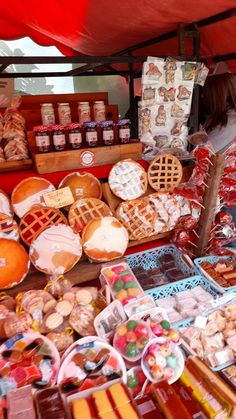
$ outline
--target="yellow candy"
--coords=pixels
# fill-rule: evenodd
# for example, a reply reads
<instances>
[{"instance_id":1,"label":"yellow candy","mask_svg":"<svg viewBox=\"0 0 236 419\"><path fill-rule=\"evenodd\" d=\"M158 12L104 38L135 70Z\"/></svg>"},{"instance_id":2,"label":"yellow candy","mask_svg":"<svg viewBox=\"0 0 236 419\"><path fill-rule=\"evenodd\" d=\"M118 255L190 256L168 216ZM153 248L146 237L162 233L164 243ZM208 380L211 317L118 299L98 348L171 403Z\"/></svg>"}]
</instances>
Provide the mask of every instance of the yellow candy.
<instances>
[{"instance_id":1,"label":"yellow candy","mask_svg":"<svg viewBox=\"0 0 236 419\"><path fill-rule=\"evenodd\" d=\"M129 288L128 291L128 296L132 297L136 297L141 294L141 292L139 288Z\"/></svg>"},{"instance_id":2,"label":"yellow candy","mask_svg":"<svg viewBox=\"0 0 236 419\"><path fill-rule=\"evenodd\" d=\"M119 336L124 336L126 335L128 331L126 326L125 325L121 325L117 327L116 331Z\"/></svg>"},{"instance_id":3,"label":"yellow candy","mask_svg":"<svg viewBox=\"0 0 236 419\"><path fill-rule=\"evenodd\" d=\"M115 274L111 269L107 268L103 270L103 275L108 278L112 278Z\"/></svg>"},{"instance_id":4,"label":"yellow candy","mask_svg":"<svg viewBox=\"0 0 236 419\"><path fill-rule=\"evenodd\" d=\"M127 291L123 289L121 290L116 293L116 294L115 298L121 301L127 297Z\"/></svg>"}]
</instances>

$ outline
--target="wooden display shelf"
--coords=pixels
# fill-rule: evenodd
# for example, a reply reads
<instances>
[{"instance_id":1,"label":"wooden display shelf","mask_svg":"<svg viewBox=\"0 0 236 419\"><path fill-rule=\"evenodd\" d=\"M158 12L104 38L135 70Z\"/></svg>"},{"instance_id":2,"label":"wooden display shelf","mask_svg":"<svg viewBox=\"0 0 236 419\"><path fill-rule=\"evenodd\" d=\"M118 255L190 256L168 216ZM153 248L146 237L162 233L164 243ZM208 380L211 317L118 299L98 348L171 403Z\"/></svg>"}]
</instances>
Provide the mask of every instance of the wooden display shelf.
<instances>
[{"instance_id":1,"label":"wooden display shelf","mask_svg":"<svg viewBox=\"0 0 236 419\"><path fill-rule=\"evenodd\" d=\"M27 160L12 161L8 161L0 163L0 173L8 172L25 170L29 169L33 166L33 162L32 159L25 159Z\"/></svg>"},{"instance_id":2,"label":"wooden display shelf","mask_svg":"<svg viewBox=\"0 0 236 419\"><path fill-rule=\"evenodd\" d=\"M119 145L107 146L92 148L83 148L76 150L67 150L59 152L53 152L38 154L36 153L35 144L34 133L31 131L27 133L29 145L36 169L39 174L51 173L61 171L78 169L99 166L109 164L113 164L123 159L130 158L136 160L140 160L142 157L142 144L138 142L134 143Z\"/></svg>"}]
</instances>

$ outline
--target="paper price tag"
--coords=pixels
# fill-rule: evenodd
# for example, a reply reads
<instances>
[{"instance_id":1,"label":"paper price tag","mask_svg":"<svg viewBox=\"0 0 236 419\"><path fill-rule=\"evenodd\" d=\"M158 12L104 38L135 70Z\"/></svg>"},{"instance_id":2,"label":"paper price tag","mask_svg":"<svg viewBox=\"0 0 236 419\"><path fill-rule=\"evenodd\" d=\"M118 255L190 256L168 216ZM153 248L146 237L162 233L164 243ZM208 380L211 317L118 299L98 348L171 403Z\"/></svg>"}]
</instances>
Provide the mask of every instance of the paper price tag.
<instances>
[{"instance_id":1,"label":"paper price tag","mask_svg":"<svg viewBox=\"0 0 236 419\"><path fill-rule=\"evenodd\" d=\"M0 267L5 267L6 265L6 258L0 258Z\"/></svg>"},{"instance_id":2,"label":"paper price tag","mask_svg":"<svg viewBox=\"0 0 236 419\"><path fill-rule=\"evenodd\" d=\"M74 200L72 193L69 187L65 187L49 193L48 193L43 196L46 205L50 207L56 208L60 208L73 204Z\"/></svg>"}]
</instances>

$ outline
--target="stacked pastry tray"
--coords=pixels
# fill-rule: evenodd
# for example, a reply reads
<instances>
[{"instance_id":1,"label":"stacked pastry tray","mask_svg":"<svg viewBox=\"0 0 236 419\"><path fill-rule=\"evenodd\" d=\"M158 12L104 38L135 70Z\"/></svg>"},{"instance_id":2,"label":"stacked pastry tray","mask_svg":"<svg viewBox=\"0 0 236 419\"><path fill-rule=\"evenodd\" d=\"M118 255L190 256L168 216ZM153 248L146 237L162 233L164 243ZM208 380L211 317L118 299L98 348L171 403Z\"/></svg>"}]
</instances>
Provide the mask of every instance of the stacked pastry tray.
<instances>
[{"instance_id":1,"label":"stacked pastry tray","mask_svg":"<svg viewBox=\"0 0 236 419\"><path fill-rule=\"evenodd\" d=\"M186 343L183 337L181 340L181 346L187 356L192 355L196 356L196 354L192 348ZM234 360L227 362L221 364L221 365L214 367L208 366L215 372L217 372L222 370L233 364L234 364L235 360L234 358ZM186 328L194 325L194 320L196 319L187 319L181 324L179 324L179 329L183 328L182 327ZM205 316L209 315L209 314L218 309L219 309L219 306L213 309L208 311L209 312L204 313ZM236 300L236 293L234 292L231 294L234 295L234 298L230 301L235 304ZM226 296L226 292L224 295ZM181 334L181 329L180 332Z\"/></svg>"},{"instance_id":2,"label":"stacked pastry tray","mask_svg":"<svg viewBox=\"0 0 236 419\"><path fill-rule=\"evenodd\" d=\"M183 273L183 278L188 278L193 276L199 274L199 272L195 265L192 263L191 259L187 259L185 255L184 255L173 245L166 245L151 249L143 252L135 253L131 255L127 256L128 263L131 269L143 268L146 271L160 267L158 260L161 257L171 255L174 260Z\"/></svg>"},{"instance_id":3,"label":"stacked pastry tray","mask_svg":"<svg viewBox=\"0 0 236 419\"><path fill-rule=\"evenodd\" d=\"M158 300L164 298L174 296L179 292L183 291L190 290L198 286L200 286L206 291L212 295L212 299L216 299L223 296L223 292L218 289L205 278L202 276L197 275L190 278L188 278L172 283L162 286L157 287L150 290L145 291L145 294L151 295L158 306ZM183 327L187 325L194 320L194 317L189 317L173 324L175 328Z\"/></svg>"},{"instance_id":4,"label":"stacked pastry tray","mask_svg":"<svg viewBox=\"0 0 236 419\"><path fill-rule=\"evenodd\" d=\"M224 291L228 291L233 292L231 291L236 291L236 286L227 287L223 287L216 281L201 267L201 263L206 262L207 262L215 264L219 262L221 260L230 260L230 257L226 256L205 256L207 257L197 258L194 261L194 263L199 271L215 286L220 290L224 292Z\"/></svg>"}]
</instances>

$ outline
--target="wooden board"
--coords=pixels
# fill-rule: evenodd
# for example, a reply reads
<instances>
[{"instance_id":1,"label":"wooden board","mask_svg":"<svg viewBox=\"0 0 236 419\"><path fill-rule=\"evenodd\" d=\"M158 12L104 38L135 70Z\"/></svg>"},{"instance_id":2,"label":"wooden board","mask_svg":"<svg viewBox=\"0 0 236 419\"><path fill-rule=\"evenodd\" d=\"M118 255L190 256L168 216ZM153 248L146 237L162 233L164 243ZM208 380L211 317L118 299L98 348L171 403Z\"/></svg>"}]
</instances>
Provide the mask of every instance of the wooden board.
<instances>
[{"instance_id":1,"label":"wooden board","mask_svg":"<svg viewBox=\"0 0 236 419\"><path fill-rule=\"evenodd\" d=\"M8 172L24 170L29 169L33 166L33 162L32 159L25 159L27 160L13 161L8 161L0 163L0 173L3 172Z\"/></svg>"},{"instance_id":2,"label":"wooden board","mask_svg":"<svg viewBox=\"0 0 236 419\"><path fill-rule=\"evenodd\" d=\"M84 148L76 150L67 150L59 152L55 152L36 154L34 140L34 133L31 131L27 133L29 144L34 161L36 169L39 174L51 173L61 171L79 169L86 167L102 166L108 164L113 164L123 159L130 158L136 160L140 160L142 155L142 144L137 142L128 144L98 147L94 148Z\"/></svg>"}]
</instances>

